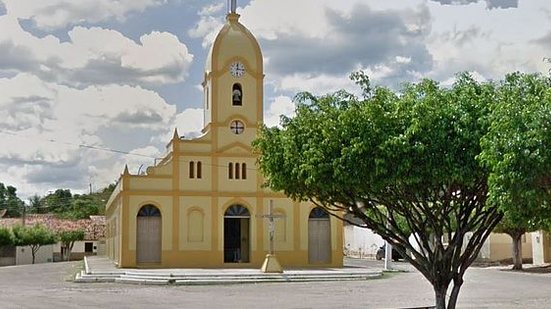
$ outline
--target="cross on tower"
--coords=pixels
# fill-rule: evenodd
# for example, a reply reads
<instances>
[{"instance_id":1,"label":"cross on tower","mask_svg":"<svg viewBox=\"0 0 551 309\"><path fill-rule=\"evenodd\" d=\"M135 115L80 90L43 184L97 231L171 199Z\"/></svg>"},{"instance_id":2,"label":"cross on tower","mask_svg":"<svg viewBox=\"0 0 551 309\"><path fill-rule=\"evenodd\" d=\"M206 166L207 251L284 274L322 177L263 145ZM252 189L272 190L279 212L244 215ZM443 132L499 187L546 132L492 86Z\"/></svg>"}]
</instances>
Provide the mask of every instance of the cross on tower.
<instances>
[{"instance_id":1,"label":"cross on tower","mask_svg":"<svg viewBox=\"0 0 551 309\"><path fill-rule=\"evenodd\" d=\"M230 4L230 8L229 12L232 13L236 13L237 0L229 0Z\"/></svg>"},{"instance_id":2,"label":"cross on tower","mask_svg":"<svg viewBox=\"0 0 551 309\"><path fill-rule=\"evenodd\" d=\"M235 120L231 122L230 128L233 133L237 134L241 134L244 130L244 125L241 121L237 120Z\"/></svg>"}]
</instances>

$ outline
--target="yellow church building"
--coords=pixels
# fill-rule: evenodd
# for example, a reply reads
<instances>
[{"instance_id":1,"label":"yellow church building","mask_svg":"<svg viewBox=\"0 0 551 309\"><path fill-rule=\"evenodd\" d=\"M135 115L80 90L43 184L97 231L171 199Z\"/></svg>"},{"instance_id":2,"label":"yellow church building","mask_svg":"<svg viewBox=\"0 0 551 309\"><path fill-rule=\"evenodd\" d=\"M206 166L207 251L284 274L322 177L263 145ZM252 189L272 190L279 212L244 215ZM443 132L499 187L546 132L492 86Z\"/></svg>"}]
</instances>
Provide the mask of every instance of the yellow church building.
<instances>
[{"instance_id":1,"label":"yellow church building","mask_svg":"<svg viewBox=\"0 0 551 309\"><path fill-rule=\"evenodd\" d=\"M207 268L260 267L270 249L269 221L265 215L274 215L273 244L278 259L283 268L304 267L343 267L343 223L310 203L296 202L279 193L263 187L263 178L256 166L256 158L250 146L263 122L263 57L258 43L254 37L240 22L233 0L226 22L216 37L206 61L203 84L204 92L204 126L202 136L189 140L180 138L176 130L168 145L164 157L153 166L148 167L145 175L131 175L126 167L106 207L106 253L120 267L150 267L173 268L196 267ZM273 212L269 206L270 200L273 204Z\"/></svg>"}]
</instances>

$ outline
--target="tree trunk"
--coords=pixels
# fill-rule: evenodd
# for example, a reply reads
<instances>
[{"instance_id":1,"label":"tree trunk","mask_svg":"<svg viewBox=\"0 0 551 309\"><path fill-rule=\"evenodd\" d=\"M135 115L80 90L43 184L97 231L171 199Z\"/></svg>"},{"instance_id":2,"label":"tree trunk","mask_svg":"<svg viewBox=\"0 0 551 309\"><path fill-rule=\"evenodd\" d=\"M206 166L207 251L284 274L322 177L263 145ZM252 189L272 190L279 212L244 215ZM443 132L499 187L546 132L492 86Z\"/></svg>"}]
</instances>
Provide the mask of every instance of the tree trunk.
<instances>
[{"instance_id":1,"label":"tree trunk","mask_svg":"<svg viewBox=\"0 0 551 309\"><path fill-rule=\"evenodd\" d=\"M67 261L69 261L70 260L71 252L72 251L68 246L65 251L66 256L65 259Z\"/></svg>"},{"instance_id":2,"label":"tree trunk","mask_svg":"<svg viewBox=\"0 0 551 309\"><path fill-rule=\"evenodd\" d=\"M71 254L75 241L73 241L69 243L67 249L68 249L67 252L67 261L69 261L71 256Z\"/></svg>"},{"instance_id":3,"label":"tree trunk","mask_svg":"<svg viewBox=\"0 0 551 309\"><path fill-rule=\"evenodd\" d=\"M522 243L521 238L524 233L520 232L516 232L509 235L513 238L512 246L513 270L522 270L523 266L522 265Z\"/></svg>"},{"instance_id":4,"label":"tree trunk","mask_svg":"<svg viewBox=\"0 0 551 309\"><path fill-rule=\"evenodd\" d=\"M447 286L441 287L434 286L435 296L435 303L436 309L446 309L446 298Z\"/></svg>"},{"instance_id":5,"label":"tree trunk","mask_svg":"<svg viewBox=\"0 0 551 309\"><path fill-rule=\"evenodd\" d=\"M35 264L35 258L36 252L35 248L31 246L32 262L32 264Z\"/></svg>"},{"instance_id":6,"label":"tree trunk","mask_svg":"<svg viewBox=\"0 0 551 309\"><path fill-rule=\"evenodd\" d=\"M448 301L448 309L455 309L458 298L458 297L460 290L461 287L463 283L463 279L461 278L456 279L458 280L454 280L454 283L449 300Z\"/></svg>"}]
</instances>

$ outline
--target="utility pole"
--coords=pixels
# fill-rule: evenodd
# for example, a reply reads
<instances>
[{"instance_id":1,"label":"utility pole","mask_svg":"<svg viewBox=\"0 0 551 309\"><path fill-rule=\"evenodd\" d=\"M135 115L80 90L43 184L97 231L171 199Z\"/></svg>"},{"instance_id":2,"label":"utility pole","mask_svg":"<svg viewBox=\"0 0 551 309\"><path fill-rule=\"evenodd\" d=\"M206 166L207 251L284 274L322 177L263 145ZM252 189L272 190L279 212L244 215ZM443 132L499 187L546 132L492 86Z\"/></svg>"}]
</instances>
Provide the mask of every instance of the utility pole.
<instances>
[{"instance_id":1,"label":"utility pole","mask_svg":"<svg viewBox=\"0 0 551 309\"><path fill-rule=\"evenodd\" d=\"M23 201L22 208L23 206L22 213L22 225L25 226L26 222L26 206Z\"/></svg>"}]
</instances>

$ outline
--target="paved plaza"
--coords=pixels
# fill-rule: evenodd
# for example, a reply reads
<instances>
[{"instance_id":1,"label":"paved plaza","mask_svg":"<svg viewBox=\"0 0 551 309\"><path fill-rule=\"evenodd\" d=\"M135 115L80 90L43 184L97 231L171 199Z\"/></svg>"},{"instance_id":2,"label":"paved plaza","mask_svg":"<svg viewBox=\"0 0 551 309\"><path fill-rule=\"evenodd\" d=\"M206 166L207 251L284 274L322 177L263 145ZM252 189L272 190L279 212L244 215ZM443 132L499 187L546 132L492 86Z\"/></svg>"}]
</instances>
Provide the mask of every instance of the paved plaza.
<instances>
[{"instance_id":1,"label":"paved plaza","mask_svg":"<svg viewBox=\"0 0 551 309\"><path fill-rule=\"evenodd\" d=\"M396 273L385 275L383 279L373 279L365 281L322 282L298 283L275 283L197 286L158 286L109 283L73 283L72 278L82 267L82 262L70 262L4 267L0 267L0 308L213 308L217 307L230 308L407 308L433 305L433 295L431 287L417 271ZM458 306L462 308L549 308L551 304L551 274L533 274L505 271L494 268L471 268L467 273ZM348 260L346 264L373 268L382 267L382 263L376 261ZM410 268L404 263L397 263L398 268Z\"/></svg>"}]
</instances>

